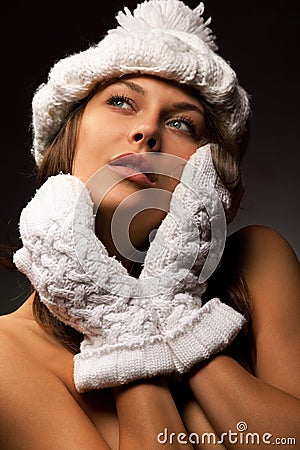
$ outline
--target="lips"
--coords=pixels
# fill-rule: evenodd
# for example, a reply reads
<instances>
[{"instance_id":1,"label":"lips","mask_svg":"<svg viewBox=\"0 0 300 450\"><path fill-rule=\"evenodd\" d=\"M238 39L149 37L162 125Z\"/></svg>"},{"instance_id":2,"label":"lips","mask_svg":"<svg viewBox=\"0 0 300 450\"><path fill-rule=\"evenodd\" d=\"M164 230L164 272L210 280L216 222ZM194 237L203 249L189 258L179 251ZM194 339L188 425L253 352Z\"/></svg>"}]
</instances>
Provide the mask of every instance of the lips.
<instances>
[{"instance_id":1,"label":"lips","mask_svg":"<svg viewBox=\"0 0 300 450\"><path fill-rule=\"evenodd\" d=\"M133 153L124 153L117 156L110 161L109 165L121 175L125 178L145 186L154 186L156 179L153 167L144 155Z\"/></svg>"}]
</instances>

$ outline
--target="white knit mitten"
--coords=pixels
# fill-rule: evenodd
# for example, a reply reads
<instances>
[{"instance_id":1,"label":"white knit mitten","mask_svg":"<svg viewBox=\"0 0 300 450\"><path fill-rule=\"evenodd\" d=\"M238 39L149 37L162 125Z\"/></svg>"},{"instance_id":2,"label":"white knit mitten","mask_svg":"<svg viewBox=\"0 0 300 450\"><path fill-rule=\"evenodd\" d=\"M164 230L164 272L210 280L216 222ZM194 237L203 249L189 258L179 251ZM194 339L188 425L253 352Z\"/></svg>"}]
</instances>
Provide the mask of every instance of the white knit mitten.
<instances>
[{"instance_id":1,"label":"white knit mitten","mask_svg":"<svg viewBox=\"0 0 300 450\"><path fill-rule=\"evenodd\" d=\"M201 297L206 289L206 280L213 272L221 257L226 235L226 222L224 211L230 209L230 194L218 178L212 160L210 143L196 150L185 167L181 177L181 181L175 189L170 204L169 212L158 229L157 233L148 250L140 277L143 287L159 317L159 326L164 339L172 354L177 371L183 373L199 362L224 349L239 332L245 320L243 316L232 308L215 298L202 305Z\"/></svg>"},{"instance_id":2,"label":"white knit mitten","mask_svg":"<svg viewBox=\"0 0 300 450\"><path fill-rule=\"evenodd\" d=\"M41 300L57 318L84 334L80 352L74 358L74 380L76 388L80 392L123 384L136 379L174 372L175 367L170 353L158 331L156 314L152 314L151 305L139 295L138 280L129 276L126 269L116 259L109 256L106 249L95 234L94 206L87 188L77 177L61 174L49 178L21 213L20 230L23 247L14 254L14 262L21 272L25 273L40 296Z\"/></svg>"}]
</instances>

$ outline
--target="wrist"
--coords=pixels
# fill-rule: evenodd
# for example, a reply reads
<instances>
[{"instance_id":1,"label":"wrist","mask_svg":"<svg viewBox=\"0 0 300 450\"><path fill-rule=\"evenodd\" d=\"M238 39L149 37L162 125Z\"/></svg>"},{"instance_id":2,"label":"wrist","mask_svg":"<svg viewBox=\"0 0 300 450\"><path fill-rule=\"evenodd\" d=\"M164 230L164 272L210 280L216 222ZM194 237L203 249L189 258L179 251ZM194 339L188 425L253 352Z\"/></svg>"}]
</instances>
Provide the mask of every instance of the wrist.
<instances>
[{"instance_id":1,"label":"wrist","mask_svg":"<svg viewBox=\"0 0 300 450\"><path fill-rule=\"evenodd\" d=\"M217 354L209 359L202 362L192 368L188 375L189 385L192 389L195 383L201 382L201 384L205 383L206 381L210 382L214 377L222 373L228 366L232 365L232 363L236 363L232 357L225 354Z\"/></svg>"},{"instance_id":2,"label":"wrist","mask_svg":"<svg viewBox=\"0 0 300 450\"><path fill-rule=\"evenodd\" d=\"M137 397L141 395L150 394L161 393L163 390L168 388L167 381L162 377L152 377L154 378L136 380L126 384L114 387L113 392L116 400L126 397L133 396Z\"/></svg>"}]
</instances>

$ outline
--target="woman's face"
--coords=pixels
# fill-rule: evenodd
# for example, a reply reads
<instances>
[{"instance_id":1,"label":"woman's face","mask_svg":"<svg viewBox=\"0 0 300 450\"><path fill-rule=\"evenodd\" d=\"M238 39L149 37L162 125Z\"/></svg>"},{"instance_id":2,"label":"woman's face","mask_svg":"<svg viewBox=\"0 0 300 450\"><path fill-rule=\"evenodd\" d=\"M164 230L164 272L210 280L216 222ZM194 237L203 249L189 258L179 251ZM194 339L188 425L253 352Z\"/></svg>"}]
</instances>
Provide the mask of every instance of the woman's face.
<instances>
[{"instance_id":1,"label":"woman's face","mask_svg":"<svg viewBox=\"0 0 300 450\"><path fill-rule=\"evenodd\" d=\"M145 206L143 196L149 188L156 189L172 193L177 183L185 163L198 147L203 136L205 125L204 110L199 100L193 96L191 91L159 78L147 76L134 76L120 79L98 89L85 108L80 125L73 166L73 174L86 182L90 179L98 181L93 184L93 191L97 183L104 185L107 192L103 195L98 214L101 219L96 221L96 232L105 243L113 250L108 241L107 233L116 208L124 203L124 208L134 205L133 211L137 211L136 203L141 202L141 208L130 223L130 239L135 247L141 246L151 231L158 226L165 214L162 210ZM98 170L99 178L93 176ZM175 179L167 175L174 173ZM115 184L111 190L106 187Z\"/></svg>"}]
</instances>

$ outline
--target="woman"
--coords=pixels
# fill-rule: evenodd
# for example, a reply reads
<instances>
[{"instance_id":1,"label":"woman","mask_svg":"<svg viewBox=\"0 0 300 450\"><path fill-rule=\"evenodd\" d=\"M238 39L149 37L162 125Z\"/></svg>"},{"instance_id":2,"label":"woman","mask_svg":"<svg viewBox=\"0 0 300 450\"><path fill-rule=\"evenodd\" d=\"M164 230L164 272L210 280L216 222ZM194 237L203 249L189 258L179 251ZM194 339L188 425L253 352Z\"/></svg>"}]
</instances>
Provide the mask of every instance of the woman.
<instances>
[{"instance_id":1,"label":"woman","mask_svg":"<svg viewBox=\"0 0 300 450\"><path fill-rule=\"evenodd\" d=\"M183 284L185 293L202 298L203 304L191 305L189 311L204 308L214 296L228 304L229 326L215 323L212 341L220 330L216 346L207 345L207 355L196 360L186 345L181 360L177 348L173 348L178 359L169 359L168 346L162 347L171 368L159 367L154 353L155 366L148 367L148 374L133 367L134 377L125 360L119 368L125 372L123 380L110 378L106 386L96 371L87 382L83 376L73 379L73 357L85 353L89 344L95 346L94 337L100 339L104 329L93 324L93 330L78 322L70 295L63 293L70 271L63 277L50 258L51 266L45 261L51 252L41 252L42 256L29 266L23 254L16 252L15 261L38 288L17 312L1 318L1 448L79 448L160 448L162 444L167 448L215 448L214 436L219 448L242 448L247 445L246 432L256 448L275 442L276 438L299 438L299 388L297 383L299 366L299 264L293 252L285 240L270 228L248 227L228 238L220 266L208 280L208 287L199 282L197 296L189 284ZM104 38L99 47L61 61L53 70L50 81L36 93L34 101L34 152L39 170L39 185L43 186L29 206L39 206L34 217L27 208L22 222L43 230L51 199L55 199L53 211L61 218L51 223L64 224L65 209L60 211L57 205L70 205L68 185L63 185L66 190L51 190L51 180L60 180L60 172L74 176L63 180L94 181L94 175L100 168L105 193L96 218L95 231L104 247L100 246L101 256L111 264L114 255L133 278L141 281L146 268L152 268L147 259L156 237L152 241L144 265L118 250L111 227L117 209L128 199L153 187L168 192L178 192L190 160L198 162L208 144L221 185L219 189L228 223L233 219L241 197L242 187L240 165L244 148L245 126L249 111L248 96L238 84L234 71L216 54L212 34L201 17L201 7L193 12L178 1L165 0L142 4L133 17L129 14L117 16L121 26ZM161 227L170 217L165 208L148 208L134 216L129 233L133 246L142 252L148 249L148 236L154 228L167 232ZM149 167L148 155L158 155L158 169L135 171L141 154ZM138 333L156 332L156 319L153 315L146 330L126 328L126 337L139 337ZM42 263L50 268L51 283L46 286L38 279ZM32 234L25 229L22 238L27 251L36 257L36 244L30 249ZM48 287L55 286L66 302L53 304ZM188 273L190 281L203 263L197 256ZM113 188L101 169L108 168L119 181ZM127 305L117 317L116 329L126 321ZM90 188L93 201L97 202L99 179ZM205 229L207 218L196 209L201 229ZM104 336L117 347L118 342L114 341L109 328ZM182 301L182 318L187 317L186 304ZM247 320L241 331L240 312ZM166 327L164 320L160 318L159 332ZM59 236L68 244L68 232ZM156 309L163 316L161 304L155 303ZM154 311L143 303L150 316ZM121 157L123 165L113 165ZM88 329L85 337L78 331ZM204 232L200 240L207 244ZM81 286L90 286L83 278ZM160 161L167 162L162 170Z\"/></svg>"}]
</instances>

